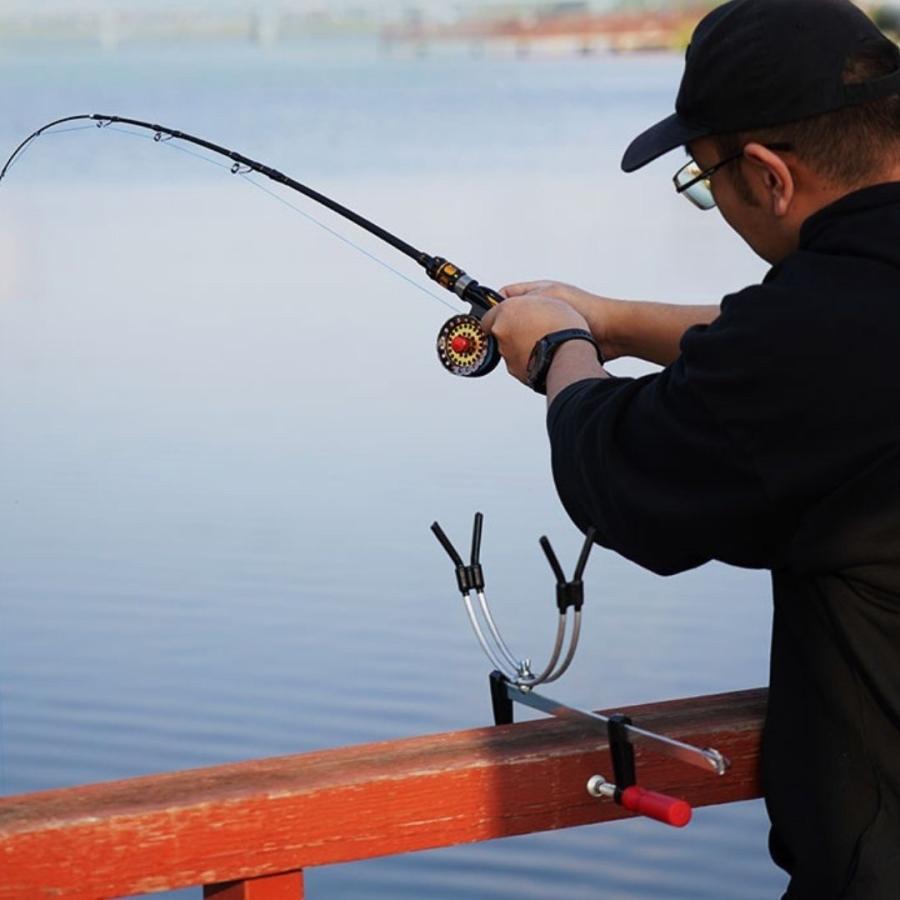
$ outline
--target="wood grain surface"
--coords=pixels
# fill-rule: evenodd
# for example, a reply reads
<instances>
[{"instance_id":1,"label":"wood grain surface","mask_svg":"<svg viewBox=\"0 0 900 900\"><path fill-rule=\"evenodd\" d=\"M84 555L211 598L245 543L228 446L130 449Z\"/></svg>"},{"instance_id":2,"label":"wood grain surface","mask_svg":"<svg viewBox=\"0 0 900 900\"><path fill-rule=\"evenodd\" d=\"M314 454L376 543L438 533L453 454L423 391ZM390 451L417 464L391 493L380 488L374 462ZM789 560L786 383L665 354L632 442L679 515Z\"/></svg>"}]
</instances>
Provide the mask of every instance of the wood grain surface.
<instances>
[{"instance_id":1,"label":"wood grain surface","mask_svg":"<svg viewBox=\"0 0 900 900\"><path fill-rule=\"evenodd\" d=\"M605 821L631 815L613 803L590 798L584 786L592 774L611 776L605 737L581 723L547 720L427 736L0 798L0 900L119 897L196 885L215 885L211 890L238 888L226 884L323 865ZM762 689L657 703L617 710L630 714L639 726L725 753L733 765L722 778L659 755L638 750L638 781L645 787L684 798L697 807L759 797L758 754L767 693ZM254 893L234 893L241 900L256 900ZM232 900L230 893L207 895Z\"/></svg>"}]
</instances>

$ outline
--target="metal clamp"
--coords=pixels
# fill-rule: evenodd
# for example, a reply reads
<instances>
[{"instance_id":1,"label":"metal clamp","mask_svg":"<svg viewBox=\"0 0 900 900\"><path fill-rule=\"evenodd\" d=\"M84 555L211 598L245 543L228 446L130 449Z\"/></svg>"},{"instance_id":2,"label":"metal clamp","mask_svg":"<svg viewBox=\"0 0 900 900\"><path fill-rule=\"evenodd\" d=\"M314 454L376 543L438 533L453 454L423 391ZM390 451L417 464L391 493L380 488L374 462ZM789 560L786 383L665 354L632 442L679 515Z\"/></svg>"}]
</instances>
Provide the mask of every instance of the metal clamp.
<instances>
[{"instance_id":1,"label":"metal clamp","mask_svg":"<svg viewBox=\"0 0 900 900\"><path fill-rule=\"evenodd\" d=\"M673 738L645 730L634 725L629 717L619 714L607 716L561 703L522 685L513 684L500 671L493 671L490 677L491 695L495 724L512 724L514 703L519 703L560 718L574 720L593 727L606 735L609 745L610 757L615 783L610 783L603 775L595 774L589 778L586 785L587 793L599 799L610 799L632 812L649 817L675 827L682 827L689 822L692 814L691 806L684 800L648 790L637 784L635 759L633 745L637 743L653 751L718 776L724 775L730 765L728 759L715 749L695 747Z\"/></svg>"}]
</instances>

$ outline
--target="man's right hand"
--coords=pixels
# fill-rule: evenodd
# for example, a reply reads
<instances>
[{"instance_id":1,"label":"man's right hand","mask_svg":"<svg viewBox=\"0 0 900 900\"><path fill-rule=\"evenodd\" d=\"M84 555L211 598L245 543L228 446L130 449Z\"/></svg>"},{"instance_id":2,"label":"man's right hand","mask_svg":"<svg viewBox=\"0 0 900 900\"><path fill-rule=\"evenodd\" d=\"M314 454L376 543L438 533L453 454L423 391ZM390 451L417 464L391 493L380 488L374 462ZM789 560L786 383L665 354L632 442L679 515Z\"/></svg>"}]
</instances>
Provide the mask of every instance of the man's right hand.
<instances>
[{"instance_id":1,"label":"man's right hand","mask_svg":"<svg viewBox=\"0 0 900 900\"><path fill-rule=\"evenodd\" d=\"M572 285L550 280L535 281L510 284L500 289L499 293L506 298L536 295L558 299L570 305L585 318L606 362L627 354L625 346L618 340L618 335L624 332L624 318L630 305L627 301L617 300L596 295Z\"/></svg>"}]
</instances>

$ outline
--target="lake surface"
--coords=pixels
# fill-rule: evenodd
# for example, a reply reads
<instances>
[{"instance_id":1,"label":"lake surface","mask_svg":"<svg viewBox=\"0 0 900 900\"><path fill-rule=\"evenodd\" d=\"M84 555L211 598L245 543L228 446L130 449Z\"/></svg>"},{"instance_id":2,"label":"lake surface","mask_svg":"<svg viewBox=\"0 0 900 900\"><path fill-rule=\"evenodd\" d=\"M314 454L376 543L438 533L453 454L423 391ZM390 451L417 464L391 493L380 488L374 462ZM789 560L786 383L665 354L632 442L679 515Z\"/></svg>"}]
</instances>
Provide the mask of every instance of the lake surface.
<instances>
[{"instance_id":1,"label":"lake surface","mask_svg":"<svg viewBox=\"0 0 900 900\"><path fill-rule=\"evenodd\" d=\"M483 556L495 609L513 647L539 661L550 647L555 611L552 580L536 540L546 532L569 568L581 539L561 509L551 483L542 401L499 371L480 382L449 378L434 359L434 335L451 310L222 168L133 136L92 128L40 138L0 188L0 793L13 793L488 724L487 664L469 632L448 561L427 528L435 517L464 545L475 509L486 513ZM0 151L52 118L92 111L158 120L259 158L352 206L428 252L449 256L486 284L551 276L616 296L708 303L762 276L764 268L716 216L691 209L670 187L678 153L628 178L617 169L622 150L633 135L670 111L681 65L675 56L561 59L383 58L372 48L315 44L261 51L248 47L6 51L0 65L5 98ZM504 898L676 898L778 898L785 880L768 860L762 803L700 810L684 832L643 820L589 827L307 872L311 898ZM588 567L583 648L554 695L593 709L766 684L770 609L768 576L714 565L664 580L599 549ZM427 281L408 260L292 194L288 199L423 286ZM648 370L625 360L612 366L620 375Z\"/></svg>"}]
</instances>

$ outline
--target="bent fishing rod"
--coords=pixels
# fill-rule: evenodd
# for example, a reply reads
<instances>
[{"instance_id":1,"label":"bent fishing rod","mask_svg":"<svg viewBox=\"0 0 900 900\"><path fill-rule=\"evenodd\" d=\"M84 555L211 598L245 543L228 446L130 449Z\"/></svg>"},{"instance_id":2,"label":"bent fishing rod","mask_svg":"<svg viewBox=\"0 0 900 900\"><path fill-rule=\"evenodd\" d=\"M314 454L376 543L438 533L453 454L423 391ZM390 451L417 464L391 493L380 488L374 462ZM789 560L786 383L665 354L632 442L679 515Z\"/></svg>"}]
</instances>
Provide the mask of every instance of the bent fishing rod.
<instances>
[{"instance_id":1,"label":"bent fishing rod","mask_svg":"<svg viewBox=\"0 0 900 900\"><path fill-rule=\"evenodd\" d=\"M99 128L117 125L127 125L150 132L155 142L175 140L194 145L231 161L230 173L242 175L252 172L299 193L358 226L413 260L424 269L428 277L470 305L470 313L454 315L440 329L437 340L437 351L440 362L452 374L464 377L481 377L492 371L499 364L500 356L495 339L486 333L479 322L484 314L504 299L499 293L479 283L460 268L443 257L431 255L420 250L356 212L272 167L205 139L176 129L136 119L111 115L83 114L57 119L39 128L19 144L0 171L0 183L13 164L35 139L59 126L81 121L91 121Z\"/></svg>"}]
</instances>

